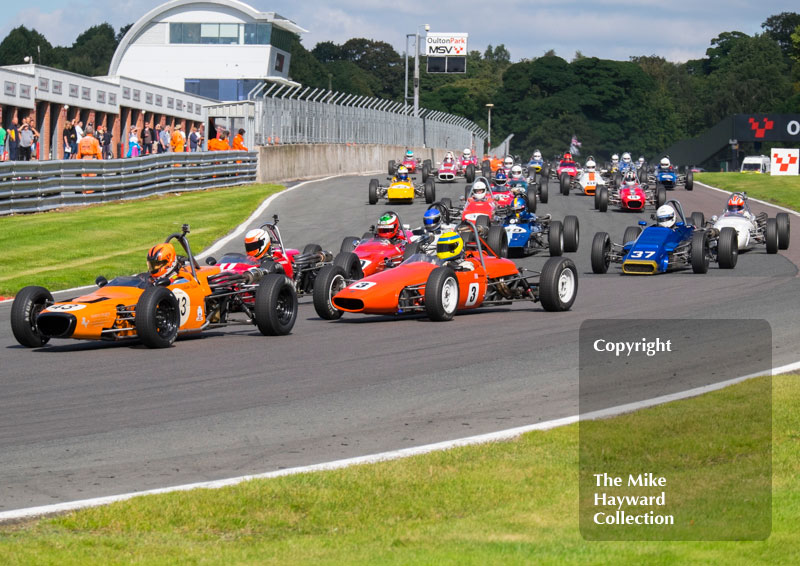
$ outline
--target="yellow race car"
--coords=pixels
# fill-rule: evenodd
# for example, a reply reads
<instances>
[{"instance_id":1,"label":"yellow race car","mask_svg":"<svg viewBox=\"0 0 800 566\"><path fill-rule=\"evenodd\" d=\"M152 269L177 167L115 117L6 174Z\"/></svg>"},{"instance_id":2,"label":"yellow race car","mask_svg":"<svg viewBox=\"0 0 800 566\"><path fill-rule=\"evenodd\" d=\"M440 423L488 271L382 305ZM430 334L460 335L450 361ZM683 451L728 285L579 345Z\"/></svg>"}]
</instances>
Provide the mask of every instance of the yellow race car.
<instances>
[{"instance_id":1,"label":"yellow race car","mask_svg":"<svg viewBox=\"0 0 800 566\"><path fill-rule=\"evenodd\" d=\"M415 197L424 198L426 203L431 205L435 200L435 183L433 177L428 177L424 183L415 184L414 178L408 176L404 179L395 176L386 178L391 182L388 186L381 186L378 179L371 179L369 183L369 204L373 205L377 203L380 198L385 198L390 202L394 203L399 202L412 203Z\"/></svg>"}]
</instances>

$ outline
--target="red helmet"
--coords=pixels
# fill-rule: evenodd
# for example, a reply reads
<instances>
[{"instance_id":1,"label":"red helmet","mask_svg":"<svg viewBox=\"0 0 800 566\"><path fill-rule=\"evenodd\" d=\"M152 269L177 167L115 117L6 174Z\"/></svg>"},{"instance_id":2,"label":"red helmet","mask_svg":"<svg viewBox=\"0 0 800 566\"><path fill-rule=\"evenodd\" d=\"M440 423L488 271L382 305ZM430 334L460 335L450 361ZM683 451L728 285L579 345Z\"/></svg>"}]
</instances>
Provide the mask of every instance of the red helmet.
<instances>
[{"instance_id":1,"label":"red helmet","mask_svg":"<svg viewBox=\"0 0 800 566\"><path fill-rule=\"evenodd\" d=\"M572 156L571 153L568 152L564 154L563 159L567 161L571 161L572 160Z\"/></svg>"},{"instance_id":2,"label":"red helmet","mask_svg":"<svg viewBox=\"0 0 800 566\"><path fill-rule=\"evenodd\" d=\"M386 213L381 217L377 226L377 236L381 238L390 239L397 237L400 231L400 226L399 219L395 213Z\"/></svg>"},{"instance_id":3,"label":"red helmet","mask_svg":"<svg viewBox=\"0 0 800 566\"><path fill-rule=\"evenodd\" d=\"M745 203L743 198L739 194L735 194L728 200L727 211L730 212L734 212L738 213L743 211Z\"/></svg>"}]
</instances>

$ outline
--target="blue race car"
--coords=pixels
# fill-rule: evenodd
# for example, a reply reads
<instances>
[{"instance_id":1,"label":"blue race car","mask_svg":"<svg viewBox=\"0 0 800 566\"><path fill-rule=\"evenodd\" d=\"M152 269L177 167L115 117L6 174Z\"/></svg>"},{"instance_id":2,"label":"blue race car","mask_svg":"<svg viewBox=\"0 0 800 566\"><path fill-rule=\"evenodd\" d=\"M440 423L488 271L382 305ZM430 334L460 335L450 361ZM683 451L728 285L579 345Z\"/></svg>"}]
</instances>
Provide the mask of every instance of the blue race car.
<instances>
[{"instance_id":1,"label":"blue race car","mask_svg":"<svg viewBox=\"0 0 800 566\"><path fill-rule=\"evenodd\" d=\"M693 190L693 173L690 169L683 175L679 174L667 157L663 157L659 165L655 167L654 173L648 179L650 183L664 186L666 190L671 190L681 186L690 191Z\"/></svg>"},{"instance_id":2,"label":"blue race car","mask_svg":"<svg viewBox=\"0 0 800 566\"><path fill-rule=\"evenodd\" d=\"M679 269L690 265L694 273L707 273L711 261L717 262L720 269L734 269L738 258L738 243L735 229L724 228L720 230L712 228L707 229L686 220L681 204L676 200L669 200L659 208L654 217L656 224L647 227L645 221L640 221L638 225L626 228L621 244L612 243L607 232L596 232L592 243L591 262L593 273L606 273L611 262L622 263L622 273L648 275ZM693 213L692 218L698 217Z\"/></svg>"},{"instance_id":3,"label":"blue race car","mask_svg":"<svg viewBox=\"0 0 800 566\"><path fill-rule=\"evenodd\" d=\"M565 252L577 252L579 241L579 225L577 217L570 215L565 217L563 222L556 220L552 220L550 215L538 216L524 208L524 197L519 196L514 199L512 206L512 213L504 219L503 226L507 234L509 255L528 255L541 251L548 250L550 256L560 256Z\"/></svg>"}]
</instances>

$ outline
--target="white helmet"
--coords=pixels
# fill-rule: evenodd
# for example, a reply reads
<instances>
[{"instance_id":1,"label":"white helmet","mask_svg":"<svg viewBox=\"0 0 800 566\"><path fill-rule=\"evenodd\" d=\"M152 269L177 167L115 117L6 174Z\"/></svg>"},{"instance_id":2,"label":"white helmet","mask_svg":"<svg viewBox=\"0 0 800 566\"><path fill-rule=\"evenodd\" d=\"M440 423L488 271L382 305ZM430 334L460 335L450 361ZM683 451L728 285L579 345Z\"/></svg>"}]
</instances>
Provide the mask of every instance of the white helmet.
<instances>
[{"instance_id":1,"label":"white helmet","mask_svg":"<svg viewBox=\"0 0 800 566\"><path fill-rule=\"evenodd\" d=\"M454 158L454 156L453 152L449 151L445 153L445 158L450 158L450 159Z\"/></svg>"},{"instance_id":2,"label":"white helmet","mask_svg":"<svg viewBox=\"0 0 800 566\"><path fill-rule=\"evenodd\" d=\"M472 197L476 200L485 200L487 196L487 187L485 183L481 181L477 181L473 183L471 193L472 191Z\"/></svg>"},{"instance_id":3,"label":"white helmet","mask_svg":"<svg viewBox=\"0 0 800 566\"><path fill-rule=\"evenodd\" d=\"M505 168L511 168L514 164L513 158L509 156L508 156L504 158L504 160L503 164Z\"/></svg>"},{"instance_id":4,"label":"white helmet","mask_svg":"<svg viewBox=\"0 0 800 566\"><path fill-rule=\"evenodd\" d=\"M622 154L622 161L625 163L631 163L631 157L630 153L626 152Z\"/></svg>"},{"instance_id":5,"label":"white helmet","mask_svg":"<svg viewBox=\"0 0 800 566\"><path fill-rule=\"evenodd\" d=\"M617 163L619 160L619 155L617 154L613 154L611 158L611 159L613 163Z\"/></svg>"},{"instance_id":6,"label":"white helmet","mask_svg":"<svg viewBox=\"0 0 800 566\"><path fill-rule=\"evenodd\" d=\"M463 156L467 158L471 157L471 151L469 148L465 148L463 151Z\"/></svg>"},{"instance_id":7,"label":"white helmet","mask_svg":"<svg viewBox=\"0 0 800 566\"><path fill-rule=\"evenodd\" d=\"M658 208L656 212L657 223L659 226L671 228L675 224L676 218L676 214L675 210L671 205L665 204Z\"/></svg>"},{"instance_id":8,"label":"white helmet","mask_svg":"<svg viewBox=\"0 0 800 566\"><path fill-rule=\"evenodd\" d=\"M523 175L522 167L519 165L514 165L511 169L511 177L514 179L521 179Z\"/></svg>"},{"instance_id":9,"label":"white helmet","mask_svg":"<svg viewBox=\"0 0 800 566\"><path fill-rule=\"evenodd\" d=\"M536 149L533 154L533 159L537 160L541 160L542 159L542 155L540 151L541 150Z\"/></svg>"},{"instance_id":10,"label":"white helmet","mask_svg":"<svg viewBox=\"0 0 800 566\"><path fill-rule=\"evenodd\" d=\"M660 162L661 166L664 167L669 167L670 165L670 161L668 157L663 157Z\"/></svg>"},{"instance_id":11,"label":"white helmet","mask_svg":"<svg viewBox=\"0 0 800 566\"><path fill-rule=\"evenodd\" d=\"M640 156L637 161L638 161L639 166L643 165L645 162L645 158L642 156Z\"/></svg>"},{"instance_id":12,"label":"white helmet","mask_svg":"<svg viewBox=\"0 0 800 566\"><path fill-rule=\"evenodd\" d=\"M636 176L636 175L633 170L629 169L630 170L627 170L625 174L624 181L626 185L635 185L637 181Z\"/></svg>"},{"instance_id":13,"label":"white helmet","mask_svg":"<svg viewBox=\"0 0 800 566\"><path fill-rule=\"evenodd\" d=\"M586 161L585 166L586 170L589 171L595 171L596 165L595 161L591 158Z\"/></svg>"}]
</instances>

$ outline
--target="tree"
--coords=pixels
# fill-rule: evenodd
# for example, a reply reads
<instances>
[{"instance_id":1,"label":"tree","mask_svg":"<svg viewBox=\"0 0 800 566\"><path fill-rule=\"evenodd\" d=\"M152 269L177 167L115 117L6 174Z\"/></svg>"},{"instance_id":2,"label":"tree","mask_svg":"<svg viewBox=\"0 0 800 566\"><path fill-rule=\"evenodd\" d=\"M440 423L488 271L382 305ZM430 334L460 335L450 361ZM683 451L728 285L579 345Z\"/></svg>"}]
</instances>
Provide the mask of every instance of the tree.
<instances>
[{"instance_id":1,"label":"tree","mask_svg":"<svg viewBox=\"0 0 800 566\"><path fill-rule=\"evenodd\" d=\"M131 23L121 27L118 31L115 36L116 43L119 44L122 40L126 33L133 27L133 23Z\"/></svg>"},{"instance_id":2,"label":"tree","mask_svg":"<svg viewBox=\"0 0 800 566\"><path fill-rule=\"evenodd\" d=\"M34 29L29 29L24 26L20 26L12 29L0 45L0 66L24 64L24 59L27 55L33 57L36 63L47 65L52 64L52 46L45 37Z\"/></svg>"},{"instance_id":3,"label":"tree","mask_svg":"<svg viewBox=\"0 0 800 566\"><path fill-rule=\"evenodd\" d=\"M771 16L760 25L769 37L778 43L784 55L789 56L796 52L791 37L800 23L800 14L793 12L781 12L783 13Z\"/></svg>"},{"instance_id":4,"label":"tree","mask_svg":"<svg viewBox=\"0 0 800 566\"><path fill-rule=\"evenodd\" d=\"M325 64L330 62L342 60L343 56L342 48L331 41L324 41L326 42L321 42L316 45L311 52L314 57L321 63Z\"/></svg>"},{"instance_id":5,"label":"tree","mask_svg":"<svg viewBox=\"0 0 800 566\"><path fill-rule=\"evenodd\" d=\"M387 98L398 99L402 94L404 61L389 43L381 41L376 41L363 38L353 38L341 45L342 59L353 62L360 68L378 79L380 83L379 91L374 94Z\"/></svg>"},{"instance_id":6,"label":"tree","mask_svg":"<svg viewBox=\"0 0 800 566\"><path fill-rule=\"evenodd\" d=\"M77 73L94 76L107 74L110 63L118 43L114 29L109 23L104 23L91 27L78 36L73 44L67 65L67 70Z\"/></svg>"}]
</instances>

